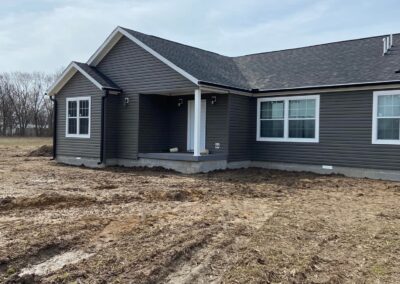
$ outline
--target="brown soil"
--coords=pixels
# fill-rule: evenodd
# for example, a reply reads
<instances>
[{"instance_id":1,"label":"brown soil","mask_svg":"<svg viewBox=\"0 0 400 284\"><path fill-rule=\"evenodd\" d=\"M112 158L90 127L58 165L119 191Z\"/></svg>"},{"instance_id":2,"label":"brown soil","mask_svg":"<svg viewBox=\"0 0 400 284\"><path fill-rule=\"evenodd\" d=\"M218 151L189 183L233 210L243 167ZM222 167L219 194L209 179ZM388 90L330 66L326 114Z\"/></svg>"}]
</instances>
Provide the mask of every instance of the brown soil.
<instances>
[{"instance_id":1,"label":"brown soil","mask_svg":"<svg viewBox=\"0 0 400 284\"><path fill-rule=\"evenodd\" d=\"M48 157L52 156L53 152L53 147L48 145L43 145L36 149L30 152L29 152L28 156L33 157Z\"/></svg>"},{"instance_id":2,"label":"brown soil","mask_svg":"<svg viewBox=\"0 0 400 284\"><path fill-rule=\"evenodd\" d=\"M45 157L27 157L34 146L0 145L0 283L124 283L398 283L400 276L400 183L341 177L254 169L216 172L189 176L162 170L112 168L97 170L59 165ZM35 271L36 266L47 273L37 275L22 275L20 271ZM70 259L75 255L85 256L75 262ZM55 270L42 266L49 262ZM64 267L57 269L62 259Z\"/></svg>"}]
</instances>

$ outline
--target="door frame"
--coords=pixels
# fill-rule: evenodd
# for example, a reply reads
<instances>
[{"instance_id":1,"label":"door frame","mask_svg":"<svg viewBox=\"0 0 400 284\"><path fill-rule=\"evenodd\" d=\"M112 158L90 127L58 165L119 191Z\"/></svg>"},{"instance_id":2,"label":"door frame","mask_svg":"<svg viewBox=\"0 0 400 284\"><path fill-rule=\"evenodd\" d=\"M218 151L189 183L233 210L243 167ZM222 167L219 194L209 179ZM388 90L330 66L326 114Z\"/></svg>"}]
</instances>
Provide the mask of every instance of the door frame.
<instances>
[{"instance_id":1,"label":"door frame","mask_svg":"<svg viewBox=\"0 0 400 284\"><path fill-rule=\"evenodd\" d=\"M193 149L189 149L190 147L191 136L190 127L192 125L191 121L192 115L191 115L194 110L194 100L188 100L187 103L187 145L186 149L189 153L193 151ZM201 140L200 146L204 144L204 148L199 151L204 151L206 147L206 133L207 111L206 106L207 104L206 99L202 99L201 102L201 112L203 112L203 105L204 107L204 138L203 144ZM191 105L192 103L193 107L191 109ZM201 129L199 133L202 133ZM201 119L202 121L202 117L201 115ZM194 119L194 114L193 117Z\"/></svg>"}]
</instances>

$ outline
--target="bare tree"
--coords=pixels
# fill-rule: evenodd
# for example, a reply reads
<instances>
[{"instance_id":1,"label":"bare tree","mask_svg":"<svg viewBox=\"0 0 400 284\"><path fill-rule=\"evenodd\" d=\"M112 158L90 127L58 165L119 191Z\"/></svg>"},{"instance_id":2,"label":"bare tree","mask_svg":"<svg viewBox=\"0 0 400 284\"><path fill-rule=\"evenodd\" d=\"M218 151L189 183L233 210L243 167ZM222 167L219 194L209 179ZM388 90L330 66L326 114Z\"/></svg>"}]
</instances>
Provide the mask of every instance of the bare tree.
<instances>
[{"instance_id":1,"label":"bare tree","mask_svg":"<svg viewBox=\"0 0 400 284\"><path fill-rule=\"evenodd\" d=\"M50 107L52 110L52 106L49 102L49 98L45 96L45 92L53 81L53 77L49 75L42 73L36 72L31 74L31 87L29 99L30 112L32 117L32 122L35 128L36 136L40 136L43 135L42 131L48 124L47 115L51 115L53 114L48 112Z\"/></svg>"},{"instance_id":2,"label":"bare tree","mask_svg":"<svg viewBox=\"0 0 400 284\"><path fill-rule=\"evenodd\" d=\"M8 94L11 92L12 87L11 80L9 74L1 74L0 77L0 116L1 120L0 124L1 128L1 135L5 136L8 135L12 135L13 133L15 123L14 122L14 114L13 109L11 106L11 101Z\"/></svg>"},{"instance_id":3,"label":"bare tree","mask_svg":"<svg viewBox=\"0 0 400 284\"><path fill-rule=\"evenodd\" d=\"M25 137L25 132L28 125L30 121L30 100L31 78L31 74L19 72L15 72L10 74L12 85L12 87L8 93L8 96L11 102L11 106L12 106L19 129L18 134Z\"/></svg>"},{"instance_id":4,"label":"bare tree","mask_svg":"<svg viewBox=\"0 0 400 284\"><path fill-rule=\"evenodd\" d=\"M17 72L0 74L0 135L13 135L15 134L24 136L26 134L39 136L51 134L53 127L53 105L49 98L44 94L55 79L59 76L60 72L50 75L43 73L36 72L32 73ZM25 132L28 126L30 133ZM31 133L34 129L35 133Z\"/></svg>"}]
</instances>

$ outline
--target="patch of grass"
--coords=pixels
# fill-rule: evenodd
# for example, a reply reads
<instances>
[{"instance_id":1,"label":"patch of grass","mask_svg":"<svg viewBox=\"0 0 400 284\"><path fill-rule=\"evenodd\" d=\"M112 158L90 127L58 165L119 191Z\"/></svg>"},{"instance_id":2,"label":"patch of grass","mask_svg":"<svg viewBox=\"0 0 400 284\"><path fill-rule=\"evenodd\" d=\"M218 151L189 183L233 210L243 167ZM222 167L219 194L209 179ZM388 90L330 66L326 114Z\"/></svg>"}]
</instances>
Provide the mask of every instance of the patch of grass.
<instances>
[{"instance_id":1,"label":"patch of grass","mask_svg":"<svg viewBox=\"0 0 400 284\"><path fill-rule=\"evenodd\" d=\"M386 274L387 274L388 270L387 269L384 265L380 264L378 264L374 265L371 269L371 273L375 275L376 277L380 277Z\"/></svg>"},{"instance_id":2,"label":"patch of grass","mask_svg":"<svg viewBox=\"0 0 400 284\"><path fill-rule=\"evenodd\" d=\"M6 272L7 275L9 276L15 274L17 272L15 268L13 267L9 267Z\"/></svg>"},{"instance_id":3,"label":"patch of grass","mask_svg":"<svg viewBox=\"0 0 400 284\"><path fill-rule=\"evenodd\" d=\"M0 147L3 146L22 146L20 147L27 146L32 146L51 145L52 143L52 138L48 137L0 137Z\"/></svg>"}]
</instances>

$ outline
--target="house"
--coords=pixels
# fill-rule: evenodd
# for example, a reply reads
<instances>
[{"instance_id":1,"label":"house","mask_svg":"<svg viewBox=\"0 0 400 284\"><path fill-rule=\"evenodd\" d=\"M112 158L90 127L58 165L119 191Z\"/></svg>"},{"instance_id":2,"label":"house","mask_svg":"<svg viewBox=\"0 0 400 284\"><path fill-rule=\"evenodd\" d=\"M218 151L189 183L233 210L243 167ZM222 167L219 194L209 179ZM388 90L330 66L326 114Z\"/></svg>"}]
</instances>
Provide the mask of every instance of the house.
<instances>
[{"instance_id":1,"label":"house","mask_svg":"<svg viewBox=\"0 0 400 284\"><path fill-rule=\"evenodd\" d=\"M321 173L340 173L352 176L392 179L400 179L400 34L372 37L235 57L229 57L124 28L118 26L86 63L72 62L48 91L55 102L55 113L54 157L61 163L99 167L110 165L164 167L186 173L205 172L218 169L256 167L310 171Z\"/></svg>"}]
</instances>

